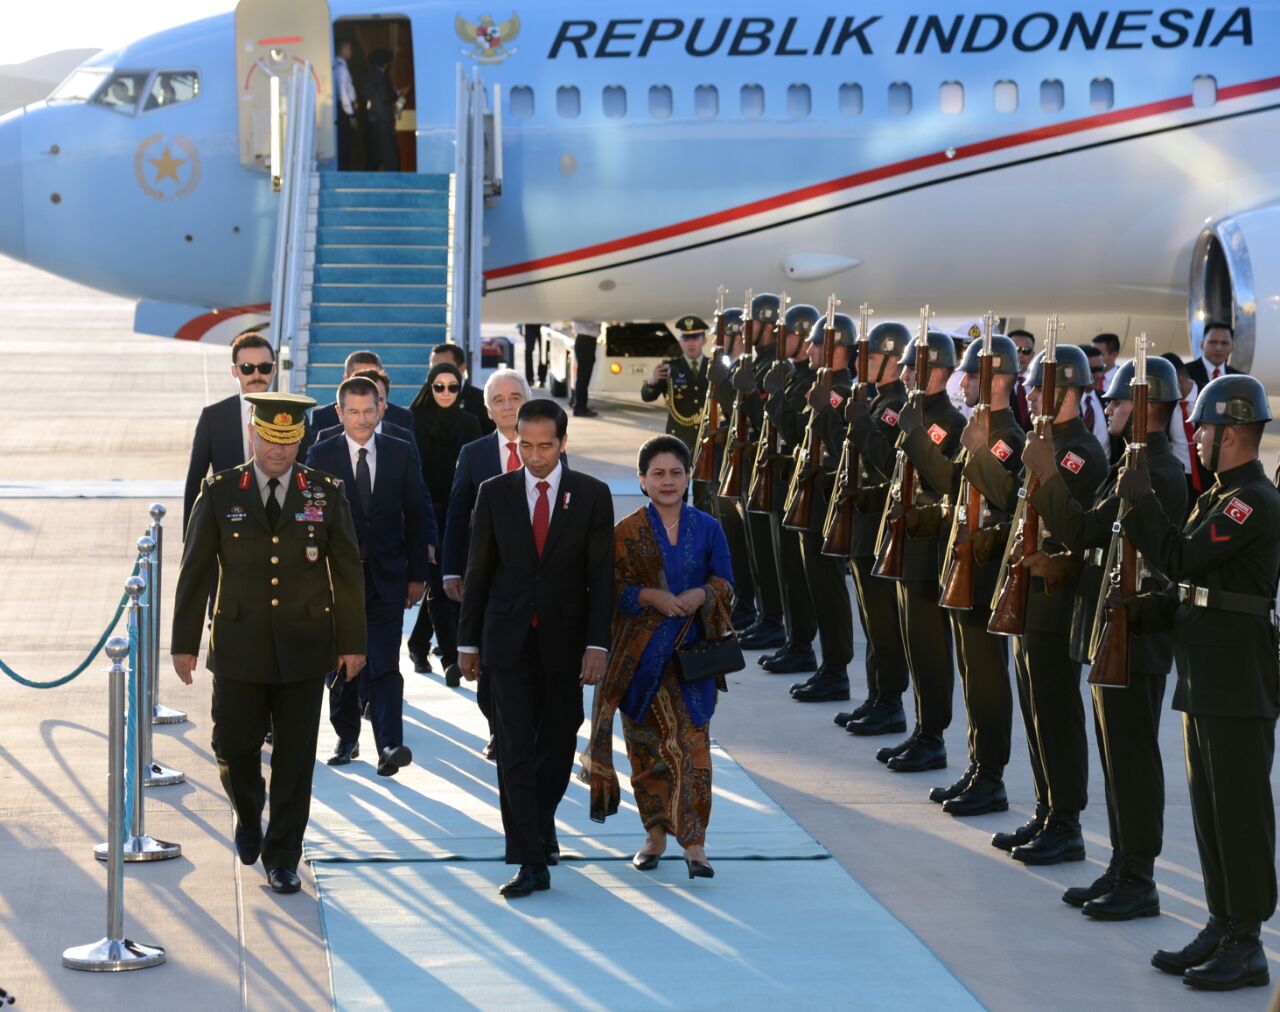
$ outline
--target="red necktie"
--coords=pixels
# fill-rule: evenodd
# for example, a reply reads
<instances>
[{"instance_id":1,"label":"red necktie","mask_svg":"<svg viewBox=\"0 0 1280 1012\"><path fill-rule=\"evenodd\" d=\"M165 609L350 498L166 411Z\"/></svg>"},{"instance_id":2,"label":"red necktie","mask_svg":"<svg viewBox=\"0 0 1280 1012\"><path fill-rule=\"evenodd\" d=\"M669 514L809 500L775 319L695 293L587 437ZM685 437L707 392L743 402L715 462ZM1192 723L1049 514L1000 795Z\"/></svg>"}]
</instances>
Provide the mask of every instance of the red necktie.
<instances>
[{"instance_id":1,"label":"red necktie","mask_svg":"<svg viewBox=\"0 0 1280 1012\"><path fill-rule=\"evenodd\" d=\"M1185 401L1181 401L1179 405L1181 412L1184 430L1186 437L1192 487L1197 494L1204 491L1195 444L1193 439L1194 429L1189 419L1188 407Z\"/></svg>"},{"instance_id":2,"label":"red necktie","mask_svg":"<svg viewBox=\"0 0 1280 1012\"><path fill-rule=\"evenodd\" d=\"M517 451L517 444L514 442L506 442L509 456L508 457L505 470L508 472L517 470L523 465Z\"/></svg>"},{"instance_id":3,"label":"red necktie","mask_svg":"<svg viewBox=\"0 0 1280 1012\"><path fill-rule=\"evenodd\" d=\"M1221 371L1220 367L1215 366L1211 379L1216 379L1220 377Z\"/></svg>"},{"instance_id":4,"label":"red necktie","mask_svg":"<svg viewBox=\"0 0 1280 1012\"><path fill-rule=\"evenodd\" d=\"M1019 379L1016 385L1016 394L1019 424L1025 428L1030 426L1030 413L1025 388L1023 381Z\"/></svg>"},{"instance_id":5,"label":"red necktie","mask_svg":"<svg viewBox=\"0 0 1280 1012\"><path fill-rule=\"evenodd\" d=\"M1085 401L1085 422L1088 429L1092 433L1094 429L1095 412L1093 405L1093 398L1089 395Z\"/></svg>"},{"instance_id":6,"label":"red necktie","mask_svg":"<svg viewBox=\"0 0 1280 1012\"><path fill-rule=\"evenodd\" d=\"M550 512L547 492L550 486L547 481L539 481L536 485L538 496L533 512L532 525L537 556L541 558L545 545L549 528L549 516ZM538 616L535 609L531 621L531 625L536 628L538 624Z\"/></svg>"}]
</instances>

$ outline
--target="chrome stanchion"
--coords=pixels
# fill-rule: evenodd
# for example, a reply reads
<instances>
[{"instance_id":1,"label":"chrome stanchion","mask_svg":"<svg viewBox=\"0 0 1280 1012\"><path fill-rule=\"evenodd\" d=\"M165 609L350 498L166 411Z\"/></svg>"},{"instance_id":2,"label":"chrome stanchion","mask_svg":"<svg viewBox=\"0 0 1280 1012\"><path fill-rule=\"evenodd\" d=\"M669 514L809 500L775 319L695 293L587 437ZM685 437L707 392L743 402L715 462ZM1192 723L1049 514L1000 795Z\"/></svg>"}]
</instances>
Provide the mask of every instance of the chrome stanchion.
<instances>
[{"instance_id":1,"label":"chrome stanchion","mask_svg":"<svg viewBox=\"0 0 1280 1012\"><path fill-rule=\"evenodd\" d=\"M106 653L111 661L109 690L108 839L106 850L109 857L107 869L107 935L98 941L65 949L62 955L62 965L72 969L92 971L121 971L154 966L166 961L164 948L139 943L124 937L123 885L124 881L124 791L125 767L124 727L125 711L125 671L122 663L129 653L128 640L113 636L106 645ZM135 606L140 588L129 592Z\"/></svg>"},{"instance_id":2,"label":"chrome stanchion","mask_svg":"<svg viewBox=\"0 0 1280 1012\"><path fill-rule=\"evenodd\" d=\"M124 860L133 862L159 860L178 857L182 852L179 844L156 840L145 833L145 805L142 791L146 770L143 736L149 733L150 723L143 717L146 713L146 692L147 622L140 614L142 607L140 599L145 588L145 577L129 577L125 584L125 590L130 599L127 607L129 630L137 636L137 664L135 672L133 697L127 701L135 719L134 800L129 834L119 847ZM113 840L95 846L95 857L104 861L114 859ZM140 562L140 573L144 571L145 556ZM140 552L143 540L150 545L150 538L139 540Z\"/></svg>"},{"instance_id":3,"label":"chrome stanchion","mask_svg":"<svg viewBox=\"0 0 1280 1012\"><path fill-rule=\"evenodd\" d=\"M155 542L153 570L153 590L151 596L154 605L151 615L153 633L151 669L151 697L152 701L151 718L153 724L170 724L186 722L188 718L185 712L162 705L159 700L159 661L162 608L160 604L161 600L164 538L163 520L167 511L163 504L157 503L150 507L149 512L153 522L149 533Z\"/></svg>"},{"instance_id":4,"label":"chrome stanchion","mask_svg":"<svg viewBox=\"0 0 1280 1012\"><path fill-rule=\"evenodd\" d=\"M139 643L139 664L137 686L139 698L137 737L142 761L140 783L147 787L175 785L186 781L183 773L163 766L154 760L152 748L153 739L152 720L142 717L153 713L152 690L156 682L158 662L158 624L155 619L159 614L157 568L155 563L156 541L147 534L137 541L139 556L139 575L146 583L146 591L142 609Z\"/></svg>"}]
</instances>

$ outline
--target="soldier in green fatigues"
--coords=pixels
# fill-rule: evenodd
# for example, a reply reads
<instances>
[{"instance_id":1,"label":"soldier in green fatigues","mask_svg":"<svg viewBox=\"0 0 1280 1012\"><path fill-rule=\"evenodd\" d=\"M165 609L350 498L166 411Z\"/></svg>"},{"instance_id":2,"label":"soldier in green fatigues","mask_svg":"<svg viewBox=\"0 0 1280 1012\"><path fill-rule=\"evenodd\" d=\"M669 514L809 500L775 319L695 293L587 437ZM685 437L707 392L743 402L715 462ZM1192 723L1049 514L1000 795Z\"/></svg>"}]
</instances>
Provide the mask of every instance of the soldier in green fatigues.
<instances>
[{"instance_id":1,"label":"soldier in green fatigues","mask_svg":"<svg viewBox=\"0 0 1280 1012\"><path fill-rule=\"evenodd\" d=\"M1123 920L1159 914L1159 899L1153 877L1155 860L1162 848L1164 793L1163 766L1159 750L1158 727L1173 647L1169 632L1130 636L1129 685L1123 688L1094 686L1092 692L1097 743L1103 775L1112 853L1106 872L1090 885L1066 890L1062 900L1099 920ZM1115 493L1118 465L1102 486L1091 509L1084 509L1071 497L1056 468L1052 440L1033 436L1024 458L1041 483L1031 500L1047 524L1071 551L1084 550L1084 564L1076 595L1070 639L1071 658L1082 663L1090 662L1092 632L1100 586L1110 575L1102 571L1121 502ZM1172 451L1166 430L1181 397L1174 368L1162 358L1147 358L1147 433L1145 457L1158 498L1168 515L1182 517L1186 511L1186 484L1182 465ZM1109 430L1116 437L1132 436L1134 362L1128 362L1117 371L1107 391ZM1146 582L1149 588L1168 586L1165 578L1154 572Z\"/></svg>"},{"instance_id":2,"label":"soldier in green fatigues","mask_svg":"<svg viewBox=\"0 0 1280 1012\"><path fill-rule=\"evenodd\" d=\"M704 352L708 327L703 319L691 314L679 319L675 325L679 338L681 354L658 363L650 379L641 386L641 399L648 403L665 396L668 414L665 432L682 440L695 453L699 426L709 386L707 377L710 361ZM698 482L694 490L695 506L705 512L713 512L713 497L708 483Z\"/></svg>"},{"instance_id":3,"label":"soldier in green fatigues","mask_svg":"<svg viewBox=\"0 0 1280 1012\"><path fill-rule=\"evenodd\" d=\"M900 733L906 729L902 698L909 686L909 672L896 590L894 583L873 576L880 522L891 485L896 453L898 415L907 399L907 389L901 378L901 360L911 339L910 331L900 323L884 322L870 329L867 386L861 386L846 406L847 438L859 451L859 470L855 492L850 564L857 595L860 616L874 663L868 666L867 698L857 707L834 718L851 734L866 736Z\"/></svg>"},{"instance_id":4,"label":"soldier in green fatigues","mask_svg":"<svg viewBox=\"0 0 1280 1012\"><path fill-rule=\"evenodd\" d=\"M1224 990L1269 984L1268 962L1260 941L1260 925L1274 913L1277 899L1274 808L1270 782L1276 721L1280 708L1275 607L1280 560L1280 496L1257 458L1263 427L1272 418L1265 389L1253 377L1237 374L1210 381L1200 393L1193 416L1199 460L1217 479L1199 499L1184 526L1161 505L1146 467L1128 470L1121 477L1117 491L1131 506L1123 522L1124 532L1148 562L1176 582L1176 596L1143 596L1130 607L1143 632L1172 625L1179 672L1173 707L1183 711L1187 777L1210 920L1194 941L1179 951L1157 951L1151 963L1197 989Z\"/></svg>"},{"instance_id":5,"label":"soldier in green fatigues","mask_svg":"<svg viewBox=\"0 0 1280 1012\"><path fill-rule=\"evenodd\" d=\"M971 816L1007 810L1008 802L1002 775L1011 755L1012 699L1007 638L988 632L992 600L999 575L1000 552L1007 537L1010 515L986 495L989 484L984 475L995 474L998 484L1016 475L1025 438L1010 406L1018 369L1017 347L1009 337L992 336L990 410L975 412L961 436L962 450L955 461L952 542L959 546L970 539L966 482L983 496L977 531L973 539L972 608L950 610L968 722L968 768L952 786L932 790L928 796L952 816ZM982 342L975 340L967 349L960 368L965 375L963 393L967 406L979 404Z\"/></svg>"},{"instance_id":6,"label":"soldier in green fatigues","mask_svg":"<svg viewBox=\"0 0 1280 1012\"><path fill-rule=\"evenodd\" d=\"M249 462L206 478L191 513L175 595L171 653L180 679L191 684L205 619L209 587L216 570L219 580L206 663L214 675L212 702L212 744L222 783L236 813L235 845L242 862L252 864L261 856L273 891L292 893L301 887L296 871L308 818L321 703L327 674L354 678L365 663L366 636L362 564L347 499L340 481L295 462L312 398L286 394L253 394L253 457ZM273 731L269 817L265 837L260 826L266 788L261 771L261 750L268 727Z\"/></svg>"},{"instance_id":7,"label":"soldier in green fatigues","mask_svg":"<svg viewBox=\"0 0 1280 1012\"><path fill-rule=\"evenodd\" d=\"M1078 813L1087 805L1088 747L1082 699L1079 689L1081 665L1070 657L1069 644L1072 605L1080 563L1052 529L1046 529L1036 552L1029 548L1022 563L1031 573L1024 632L1014 642L1015 675L1027 739L1037 803L1035 816L1015 831L995 834L991 844L1024 863L1040 865L1085 859ZM1033 414L1053 417L1052 437L1056 452L1056 468L1070 495L1083 509L1091 506L1108 469L1106 453L1080 417L1081 393L1093 387L1088 359L1079 347L1060 345L1056 349L1056 405L1042 404L1044 351L1033 360L1026 382ZM1017 484L1011 477L1005 484L1005 494L991 497L1008 511L1014 508ZM1051 573L1044 567L1049 556L1054 558ZM1022 533L1013 529L1011 539Z\"/></svg>"},{"instance_id":8,"label":"soldier in green fatigues","mask_svg":"<svg viewBox=\"0 0 1280 1012\"><path fill-rule=\"evenodd\" d=\"M951 629L947 615L938 605L943 523L942 497L952 490L954 464L965 419L952 403L945 387L958 362L953 339L948 335L930 330L923 354L914 341L903 356L902 367L914 369L918 389L898 414L899 450L915 467L914 487L902 489L900 501L887 506L887 510L905 509L907 536L897 591L902 634L915 691L916 723L912 734L900 744L879 749L876 758L895 772L919 772L947 766L944 732L951 722L954 675Z\"/></svg>"}]
</instances>

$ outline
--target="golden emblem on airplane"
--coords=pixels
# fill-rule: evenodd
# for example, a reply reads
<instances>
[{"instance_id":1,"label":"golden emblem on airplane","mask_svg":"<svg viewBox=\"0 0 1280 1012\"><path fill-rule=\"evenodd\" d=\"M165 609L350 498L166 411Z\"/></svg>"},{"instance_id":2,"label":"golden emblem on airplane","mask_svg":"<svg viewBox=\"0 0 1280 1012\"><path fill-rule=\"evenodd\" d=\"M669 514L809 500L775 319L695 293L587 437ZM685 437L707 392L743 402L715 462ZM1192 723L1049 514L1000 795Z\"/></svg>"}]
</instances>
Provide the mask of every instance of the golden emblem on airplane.
<instances>
[{"instance_id":1,"label":"golden emblem on airplane","mask_svg":"<svg viewBox=\"0 0 1280 1012\"><path fill-rule=\"evenodd\" d=\"M144 138L136 148L134 160L134 175L141 189L149 196L158 200L181 199L193 192L199 182L201 171L199 154L193 143L186 136L155 133Z\"/></svg>"},{"instance_id":2,"label":"golden emblem on airplane","mask_svg":"<svg viewBox=\"0 0 1280 1012\"><path fill-rule=\"evenodd\" d=\"M520 19L514 12L509 19L496 23L490 14L481 15L476 23L469 21L459 13L455 19L455 29L458 36L463 42L471 44L471 48L462 50L462 54L471 57L480 63L491 64L501 62L517 51L513 48L507 48L507 44L515 40L520 30Z\"/></svg>"}]
</instances>

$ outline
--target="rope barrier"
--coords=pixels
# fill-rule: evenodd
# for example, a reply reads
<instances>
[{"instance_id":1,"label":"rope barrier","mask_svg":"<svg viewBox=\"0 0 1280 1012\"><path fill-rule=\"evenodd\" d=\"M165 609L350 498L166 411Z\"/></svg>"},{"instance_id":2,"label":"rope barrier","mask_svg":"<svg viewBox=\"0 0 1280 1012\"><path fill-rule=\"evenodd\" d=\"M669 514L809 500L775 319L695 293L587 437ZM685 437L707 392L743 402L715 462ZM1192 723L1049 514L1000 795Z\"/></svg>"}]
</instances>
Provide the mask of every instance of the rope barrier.
<instances>
[{"instance_id":1,"label":"rope barrier","mask_svg":"<svg viewBox=\"0 0 1280 1012\"><path fill-rule=\"evenodd\" d=\"M19 674L0 659L0 671L22 686L38 689L51 689L65 684L76 678L86 670L102 650L121 618L127 601L127 596L123 594L114 614L107 627L84 660L72 672L58 679L42 682L31 680ZM136 562L130 575L137 575L139 568Z\"/></svg>"}]
</instances>

